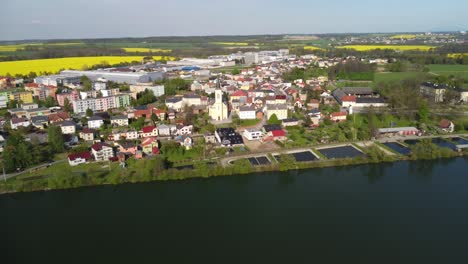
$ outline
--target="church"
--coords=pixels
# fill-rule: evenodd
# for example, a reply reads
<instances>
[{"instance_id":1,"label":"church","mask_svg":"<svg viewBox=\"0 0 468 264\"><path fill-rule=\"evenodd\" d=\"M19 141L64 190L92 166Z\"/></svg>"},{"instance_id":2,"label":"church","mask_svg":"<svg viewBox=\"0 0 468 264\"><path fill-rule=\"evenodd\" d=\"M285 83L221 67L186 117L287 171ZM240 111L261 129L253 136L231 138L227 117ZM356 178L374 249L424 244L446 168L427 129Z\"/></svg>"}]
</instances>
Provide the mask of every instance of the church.
<instances>
[{"instance_id":1,"label":"church","mask_svg":"<svg viewBox=\"0 0 468 264\"><path fill-rule=\"evenodd\" d=\"M211 119L219 121L224 120L228 118L228 108L225 102L223 102L223 93L221 89L216 89L215 92L215 103L209 107L209 115Z\"/></svg>"}]
</instances>

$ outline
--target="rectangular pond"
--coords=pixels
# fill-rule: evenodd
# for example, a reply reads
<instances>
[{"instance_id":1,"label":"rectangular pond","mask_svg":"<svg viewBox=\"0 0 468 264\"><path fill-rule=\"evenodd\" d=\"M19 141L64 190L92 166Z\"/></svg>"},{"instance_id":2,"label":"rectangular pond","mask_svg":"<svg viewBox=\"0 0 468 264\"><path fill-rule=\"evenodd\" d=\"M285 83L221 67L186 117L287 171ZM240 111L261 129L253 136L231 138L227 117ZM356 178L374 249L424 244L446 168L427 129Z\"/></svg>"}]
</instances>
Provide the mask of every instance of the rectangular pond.
<instances>
[{"instance_id":1,"label":"rectangular pond","mask_svg":"<svg viewBox=\"0 0 468 264\"><path fill-rule=\"evenodd\" d=\"M344 146L340 147L336 147L323 149L317 150L329 159L350 158L352 158L360 156L364 156L364 153L363 153L354 147L352 146Z\"/></svg>"},{"instance_id":2,"label":"rectangular pond","mask_svg":"<svg viewBox=\"0 0 468 264\"><path fill-rule=\"evenodd\" d=\"M403 155L409 155L411 153L411 149L396 142L387 142L382 144L393 150Z\"/></svg>"},{"instance_id":3,"label":"rectangular pond","mask_svg":"<svg viewBox=\"0 0 468 264\"><path fill-rule=\"evenodd\" d=\"M420 140L416 139L412 139L408 140L406 140L402 141L406 144L411 145L417 145L415 144L420 143Z\"/></svg>"},{"instance_id":4,"label":"rectangular pond","mask_svg":"<svg viewBox=\"0 0 468 264\"><path fill-rule=\"evenodd\" d=\"M457 149L456 145L448 141L441 138L433 138L432 141L432 143L440 147L444 148L448 148L454 151L457 151Z\"/></svg>"},{"instance_id":5,"label":"rectangular pond","mask_svg":"<svg viewBox=\"0 0 468 264\"><path fill-rule=\"evenodd\" d=\"M318 159L312 152L308 151L304 151L302 152L290 153L287 155L291 155L296 161L297 162L307 162L319 160ZM280 155L274 155L274 157L279 163L280 159Z\"/></svg>"},{"instance_id":6,"label":"rectangular pond","mask_svg":"<svg viewBox=\"0 0 468 264\"><path fill-rule=\"evenodd\" d=\"M468 145L468 140L464 138L458 137L454 137L456 138L451 138L449 139L457 145Z\"/></svg>"},{"instance_id":7,"label":"rectangular pond","mask_svg":"<svg viewBox=\"0 0 468 264\"><path fill-rule=\"evenodd\" d=\"M266 165L270 164L271 163L268 159L268 158L264 156L259 156L261 157L254 157L248 158L248 160L253 166Z\"/></svg>"}]
</instances>

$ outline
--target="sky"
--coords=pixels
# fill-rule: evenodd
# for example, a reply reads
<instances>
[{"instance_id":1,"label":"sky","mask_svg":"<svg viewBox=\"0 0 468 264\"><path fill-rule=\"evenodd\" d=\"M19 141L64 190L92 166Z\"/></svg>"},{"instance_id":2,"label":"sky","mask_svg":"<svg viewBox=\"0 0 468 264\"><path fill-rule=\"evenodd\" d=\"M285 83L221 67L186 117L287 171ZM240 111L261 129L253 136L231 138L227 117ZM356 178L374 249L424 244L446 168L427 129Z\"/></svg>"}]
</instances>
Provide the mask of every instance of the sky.
<instances>
[{"instance_id":1,"label":"sky","mask_svg":"<svg viewBox=\"0 0 468 264\"><path fill-rule=\"evenodd\" d=\"M468 1L456 0L352 0L241 0L230 1L216 0L41 0L0 0L2 11L0 18L0 40L105 38L126 37L174 36L237 35L274 34L362 33L383 32L415 32L468 30Z\"/></svg>"}]
</instances>

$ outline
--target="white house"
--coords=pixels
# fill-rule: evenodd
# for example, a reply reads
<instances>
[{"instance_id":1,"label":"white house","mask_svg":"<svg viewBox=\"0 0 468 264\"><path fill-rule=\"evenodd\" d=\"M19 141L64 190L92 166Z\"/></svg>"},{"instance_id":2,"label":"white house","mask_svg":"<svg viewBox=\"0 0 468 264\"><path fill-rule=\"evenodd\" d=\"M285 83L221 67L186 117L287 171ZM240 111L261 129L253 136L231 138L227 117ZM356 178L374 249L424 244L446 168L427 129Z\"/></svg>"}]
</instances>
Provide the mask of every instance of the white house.
<instances>
[{"instance_id":1,"label":"white house","mask_svg":"<svg viewBox=\"0 0 468 264\"><path fill-rule=\"evenodd\" d=\"M259 130L255 129L248 129L244 130L243 134L249 141L256 140L260 140L263 136L263 132Z\"/></svg>"},{"instance_id":2,"label":"white house","mask_svg":"<svg viewBox=\"0 0 468 264\"><path fill-rule=\"evenodd\" d=\"M104 143L97 143L93 145L92 144L91 150L94 157L96 161L103 161L110 160L108 159L114 157L114 155L112 147Z\"/></svg>"},{"instance_id":3,"label":"white house","mask_svg":"<svg viewBox=\"0 0 468 264\"><path fill-rule=\"evenodd\" d=\"M125 132L126 139L129 140L133 140L138 139L138 132L133 130L131 131L129 131Z\"/></svg>"},{"instance_id":4,"label":"white house","mask_svg":"<svg viewBox=\"0 0 468 264\"><path fill-rule=\"evenodd\" d=\"M241 106L239 109L239 118L242 120L252 119L256 119L256 110L254 106L249 106L245 105L247 106Z\"/></svg>"},{"instance_id":5,"label":"white house","mask_svg":"<svg viewBox=\"0 0 468 264\"><path fill-rule=\"evenodd\" d=\"M141 136L142 138L153 137L158 136L158 128L157 128L153 126L146 126L148 127L143 127L142 130Z\"/></svg>"},{"instance_id":6,"label":"white house","mask_svg":"<svg viewBox=\"0 0 468 264\"><path fill-rule=\"evenodd\" d=\"M104 125L104 119L98 116L94 116L90 118L89 118L87 122L89 128L93 129L97 129Z\"/></svg>"},{"instance_id":7,"label":"white house","mask_svg":"<svg viewBox=\"0 0 468 264\"><path fill-rule=\"evenodd\" d=\"M188 135L192 134L193 126L194 125L184 125L182 126L182 125L177 127L177 130L175 134L178 135Z\"/></svg>"},{"instance_id":8,"label":"white house","mask_svg":"<svg viewBox=\"0 0 468 264\"><path fill-rule=\"evenodd\" d=\"M10 121L11 129L18 129L20 127L27 127L31 124L30 121L24 118L12 118Z\"/></svg>"},{"instance_id":9,"label":"white house","mask_svg":"<svg viewBox=\"0 0 468 264\"><path fill-rule=\"evenodd\" d=\"M158 129L159 135L164 136L170 136L171 134L170 127L166 125L163 124L163 125L158 126Z\"/></svg>"},{"instance_id":10,"label":"white house","mask_svg":"<svg viewBox=\"0 0 468 264\"><path fill-rule=\"evenodd\" d=\"M165 102L166 105L168 109L172 109L176 111L181 111L181 110L183 106L183 102L182 97L174 97L170 98L167 98Z\"/></svg>"},{"instance_id":11,"label":"white house","mask_svg":"<svg viewBox=\"0 0 468 264\"><path fill-rule=\"evenodd\" d=\"M88 161L92 159L90 152L84 152L82 153L77 153L68 155L68 161L70 166L75 166L81 164L87 163Z\"/></svg>"},{"instance_id":12,"label":"white house","mask_svg":"<svg viewBox=\"0 0 468 264\"><path fill-rule=\"evenodd\" d=\"M122 115L120 116L115 116L111 117L111 125L114 126L127 126L129 125L128 116Z\"/></svg>"},{"instance_id":13,"label":"white house","mask_svg":"<svg viewBox=\"0 0 468 264\"><path fill-rule=\"evenodd\" d=\"M61 128L62 134L75 134L76 130L76 126L75 122L71 121L64 121L59 125Z\"/></svg>"}]
</instances>

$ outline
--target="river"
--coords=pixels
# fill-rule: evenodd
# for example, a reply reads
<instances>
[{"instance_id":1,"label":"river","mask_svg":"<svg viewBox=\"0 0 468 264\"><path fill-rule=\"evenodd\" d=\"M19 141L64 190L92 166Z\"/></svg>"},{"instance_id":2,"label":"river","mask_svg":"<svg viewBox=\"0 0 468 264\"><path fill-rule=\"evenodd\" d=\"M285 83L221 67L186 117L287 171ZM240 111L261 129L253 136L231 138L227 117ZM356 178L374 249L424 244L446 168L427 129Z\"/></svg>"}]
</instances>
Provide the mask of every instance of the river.
<instances>
[{"instance_id":1,"label":"river","mask_svg":"<svg viewBox=\"0 0 468 264\"><path fill-rule=\"evenodd\" d=\"M179 181L94 187L71 190L15 194L0 196L1 263L199 263L203 260L213 263L269 263L466 263L468 256L468 157L433 161L399 162L395 163L316 169L285 173L276 172L253 175Z\"/></svg>"}]
</instances>

